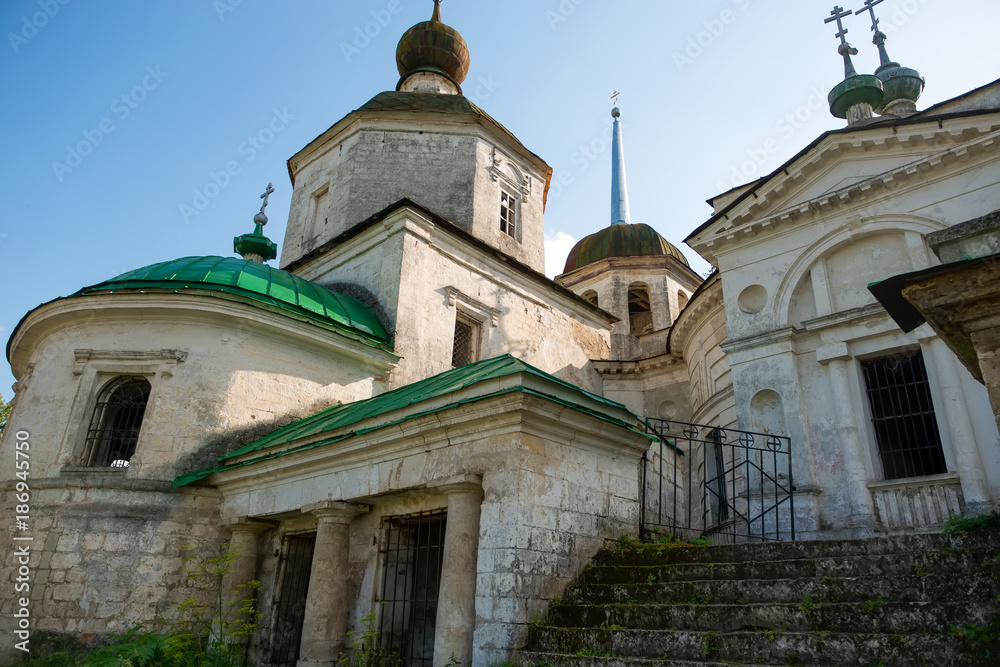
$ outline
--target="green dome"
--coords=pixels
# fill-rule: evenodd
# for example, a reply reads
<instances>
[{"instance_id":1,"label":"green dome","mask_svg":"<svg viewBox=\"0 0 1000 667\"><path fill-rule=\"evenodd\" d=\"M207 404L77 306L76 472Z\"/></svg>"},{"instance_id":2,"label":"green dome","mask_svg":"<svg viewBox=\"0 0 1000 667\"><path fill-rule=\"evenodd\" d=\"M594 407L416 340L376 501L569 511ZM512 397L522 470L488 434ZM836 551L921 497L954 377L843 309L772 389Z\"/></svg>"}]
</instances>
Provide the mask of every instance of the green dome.
<instances>
[{"instance_id":1,"label":"green dome","mask_svg":"<svg viewBox=\"0 0 1000 667\"><path fill-rule=\"evenodd\" d=\"M658 256L673 256L687 266L688 262L680 250L670 243L650 226L640 223L636 224L614 224L579 241L570 252L565 265L564 274L606 258L615 257Z\"/></svg>"},{"instance_id":2,"label":"green dome","mask_svg":"<svg viewBox=\"0 0 1000 667\"><path fill-rule=\"evenodd\" d=\"M109 280L80 290L74 296L121 292L180 292L184 290L208 291L224 298L245 299L272 306L336 328L350 335L377 343L381 347L391 347L391 339L381 323L370 309L358 300L335 292L287 272L258 262L236 258L207 257L188 257L155 264L127 272Z\"/></svg>"}]
</instances>

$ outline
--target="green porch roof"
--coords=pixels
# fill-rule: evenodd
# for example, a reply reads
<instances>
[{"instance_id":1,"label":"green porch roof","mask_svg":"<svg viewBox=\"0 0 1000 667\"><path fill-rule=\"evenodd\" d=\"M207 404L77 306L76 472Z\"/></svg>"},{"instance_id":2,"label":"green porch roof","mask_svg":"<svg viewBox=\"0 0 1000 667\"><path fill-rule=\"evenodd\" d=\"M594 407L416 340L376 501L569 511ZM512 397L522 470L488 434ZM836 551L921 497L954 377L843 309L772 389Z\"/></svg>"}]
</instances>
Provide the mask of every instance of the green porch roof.
<instances>
[{"instance_id":1,"label":"green porch roof","mask_svg":"<svg viewBox=\"0 0 1000 667\"><path fill-rule=\"evenodd\" d=\"M208 256L193 256L155 264L124 273L107 281L81 289L74 296L122 292L180 292L186 290L206 291L222 298L244 299L277 308L335 328L355 338L387 350L392 351L392 340L379 320L369 308L354 298L337 293L286 271L253 261L230 257Z\"/></svg>"},{"instance_id":2,"label":"green porch roof","mask_svg":"<svg viewBox=\"0 0 1000 667\"><path fill-rule=\"evenodd\" d=\"M456 368L366 400L334 406L284 427L219 459L221 466L184 474L174 479L173 486L183 486L205 478L215 473L312 448L328 445L403 421L456 407L464 403L477 401L516 391L542 396L653 439L635 428L638 417L630 424L582 405L529 389L521 385L464 400L460 400L416 414L409 415L397 421L359 430L353 430L316 442L310 442L302 446L268 453L264 450L281 447L308 438L347 427L377 416L452 393L479 382L521 373L525 373L559 385L593 401L630 413L624 405L586 391L572 384L559 379L509 355L505 355ZM261 452L260 456L237 463L226 462L256 452Z\"/></svg>"}]
</instances>

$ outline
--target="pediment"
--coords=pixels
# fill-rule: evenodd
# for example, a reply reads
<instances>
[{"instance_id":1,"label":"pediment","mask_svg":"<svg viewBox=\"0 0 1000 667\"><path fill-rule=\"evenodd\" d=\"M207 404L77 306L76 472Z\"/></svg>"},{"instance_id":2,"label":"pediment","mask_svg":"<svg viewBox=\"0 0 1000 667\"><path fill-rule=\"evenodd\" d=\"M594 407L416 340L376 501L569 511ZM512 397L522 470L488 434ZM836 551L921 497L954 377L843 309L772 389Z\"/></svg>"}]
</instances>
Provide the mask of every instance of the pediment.
<instances>
[{"instance_id":1,"label":"pediment","mask_svg":"<svg viewBox=\"0 0 1000 667\"><path fill-rule=\"evenodd\" d=\"M841 130L824 134L809 147L727 206L689 236L685 241L709 261L713 261L718 249L747 236L765 232L838 207L882 194L887 190L909 185L917 185L948 170L966 169L968 160L980 159L995 150L997 137L1000 133L1000 110L960 118L885 122L854 130Z\"/></svg>"}]
</instances>

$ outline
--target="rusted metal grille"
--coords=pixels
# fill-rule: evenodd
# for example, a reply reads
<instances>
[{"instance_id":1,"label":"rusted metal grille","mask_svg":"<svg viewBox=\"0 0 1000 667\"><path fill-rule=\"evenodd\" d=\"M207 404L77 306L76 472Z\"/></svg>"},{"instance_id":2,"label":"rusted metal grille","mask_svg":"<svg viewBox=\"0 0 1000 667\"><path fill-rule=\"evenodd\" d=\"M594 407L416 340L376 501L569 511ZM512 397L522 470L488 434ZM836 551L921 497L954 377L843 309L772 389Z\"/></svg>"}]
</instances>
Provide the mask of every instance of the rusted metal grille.
<instances>
[{"instance_id":1,"label":"rusted metal grille","mask_svg":"<svg viewBox=\"0 0 1000 667\"><path fill-rule=\"evenodd\" d=\"M924 361L920 350L912 353L889 356L862 362L862 366L877 444L886 480L941 474L947 470Z\"/></svg>"},{"instance_id":2,"label":"rusted metal grille","mask_svg":"<svg viewBox=\"0 0 1000 667\"><path fill-rule=\"evenodd\" d=\"M316 538L316 533L285 535L280 566L278 593L273 602L273 619L270 664L293 667L298 660L306 601Z\"/></svg>"},{"instance_id":3,"label":"rusted metal grille","mask_svg":"<svg viewBox=\"0 0 1000 667\"><path fill-rule=\"evenodd\" d=\"M128 467L130 458L134 455L151 387L146 378L126 376L115 379L104 388L97 401L87 435L83 460L85 465L96 467Z\"/></svg>"},{"instance_id":4,"label":"rusted metal grille","mask_svg":"<svg viewBox=\"0 0 1000 667\"><path fill-rule=\"evenodd\" d=\"M500 209L500 231L516 239L516 220L517 200L512 196L505 192L501 192Z\"/></svg>"},{"instance_id":5,"label":"rusted metal grille","mask_svg":"<svg viewBox=\"0 0 1000 667\"><path fill-rule=\"evenodd\" d=\"M457 367L466 365L476 361L478 341L478 326L466 320L459 316L456 320L453 346L452 367Z\"/></svg>"},{"instance_id":6,"label":"rusted metal grille","mask_svg":"<svg viewBox=\"0 0 1000 667\"><path fill-rule=\"evenodd\" d=\"M446 525L446 510L436 511L383 519L386 538L383 551L382 613L380 621L380 647L402 667L423 667L432 665L439 588L443 559L443 548Z\"/></svg>"}]
</instances>

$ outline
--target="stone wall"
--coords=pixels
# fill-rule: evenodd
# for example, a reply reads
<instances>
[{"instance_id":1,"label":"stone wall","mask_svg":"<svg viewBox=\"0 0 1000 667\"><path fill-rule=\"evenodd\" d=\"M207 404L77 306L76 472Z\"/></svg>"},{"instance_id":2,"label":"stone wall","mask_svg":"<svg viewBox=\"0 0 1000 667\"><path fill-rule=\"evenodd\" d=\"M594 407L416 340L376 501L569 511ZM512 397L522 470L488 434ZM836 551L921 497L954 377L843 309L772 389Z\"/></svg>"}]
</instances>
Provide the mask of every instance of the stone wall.
<instances>
[{"instance_id":1,"label":"stone wall","mask_svg":"<svg viewBox=\"0 0 1000 667\"><path fill-rule=\"evenodd\" d=\"M29 535L33 540L13 542L11 531L0 532L0 551L4 554L0 579L6 591L14 591L19 566L14 548L27 545L30 550L30 590L6 596L0 602L0 633L13 638L15 599L23 594L30 599L31 636L36 643L45 631L84 641L108 633L119 633L141 624L147 628L162 628L178 617L177 605L192 596L205 605L213 602L208 582L188 583L182 558L191 552L214 557L227 537L218 520L219 494L206 490L171 490L168 483L82 480L39 480L32 482L30 530L17 535ZM5 484L2 508L8 517L14 514L13 491Z\"/></svg>"}]
</instances>

